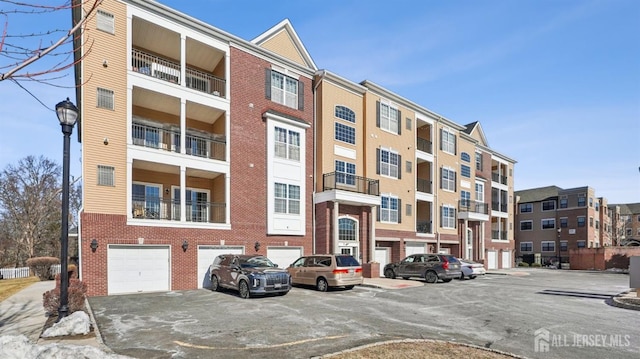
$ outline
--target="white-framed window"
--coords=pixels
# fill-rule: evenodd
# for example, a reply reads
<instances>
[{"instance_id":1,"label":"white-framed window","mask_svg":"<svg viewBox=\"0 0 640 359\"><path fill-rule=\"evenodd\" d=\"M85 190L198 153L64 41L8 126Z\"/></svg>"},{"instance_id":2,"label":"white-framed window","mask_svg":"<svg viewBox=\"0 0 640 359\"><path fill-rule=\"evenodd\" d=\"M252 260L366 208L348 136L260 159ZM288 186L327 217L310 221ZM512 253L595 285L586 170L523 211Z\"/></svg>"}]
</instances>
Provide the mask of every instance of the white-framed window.
<instances>
[{"instance_id":1,"label":"white-framed window","mask_svg":"<svg viewBox=\"0 0 640 359\"><path fill-rule=\"evenodd\" d=\"M352 186L356 184L355 182L356 164L339 160L335 160L336 183Z\"/></svg>"},{"instance_id":2,"label":"white-framed window","mask_svg":"<svg viewBox=\"0 0 640 359\"><path fill-rule=\"evenodd\" d=\"M471 202L471 193L468 191L462 190L461 193L461 205L465 207L469 207Z\"/></svg>"},{"instance_id":3,"label":"white-framed window","mask_svg":"<svg viewBox=\"0 0 640 359\"><path fill-rule=\"evenodd\" d=\"M443 228L456 228L456 208L453 206L447 205L443 205L441 208L441 224Z\"/></svg>"},{"instance_id":4,"label":"white-framed window","mask_svg":"<svg viewBox=\"0 0 640 359\"><path fill-rule=\"evenodd\" d=\"M277 213L300 214L300 187L296 185L287 184L283 183L275 183L275 191L274 189L275 203L274 201L275 206L274 211Z\"/></svg>"},{"instance_id":5,"label":"white-framed window","mask_svg":"<svg viewBox=\"0 0 640 359\"><path fill-rule=\"evenodd\" d=\"M555 222L555 218L550 218L546 219L542 219L541 222L542 229L555 229L556 227Z\"/></svg>"},{"instance_id":6,"label":"white-framed window","mask_svg":"<svg viewBox=\"0 0 640 359\"><path fill-rule=\"evenodd\" d=\"M379 114L380 112L379 121L379 128L395 133L399 133L399 121L400 111L396 108L386 103L380 102L379 106L380 106Z\"/></svg>"},{"instance_id":7,"label":"white-framed window","mask_svg":"<svg viewBox=\"0 0 640 359\"><path fill-rule=\"evenodd\" d=\"M441 170L441 185L442 189L453 191L457 190L455 184L456 180L456 171L450 168L444 167Z\"/></svg>"},{"instance_id":8,"label":"white-framed window","mask_svg":"<svg viewBox=\"0 0 640 359\"><path fill-rule=\"evenodd\" d=\"M193 188L186 188L185 192L186 218L187 221L196 222L209 222L209 218L211 203L209 202L210 194L209 190ZM172 201L173 207L172 211L174 218L180 219L180 187L174 186L173 188L173 196Z\"/></svg>"},{"instance_id":9,"label":"white-framed window","mask_svg":"<svg viewBox=\"0 0 640 359\"><path fill-rule=\"evenodd\" d=\"M483 170L483 166L482 153L476 151L475 156L476 170L481 171Z\"/></svg>"},{"instance_id":10,"label":"white-framed window","mask_svg":"<svg viewBox=\"0 0 640 359\"><path fill-rule=\"evenodd\" d=\"M334 132L334 138L339 141L345 142L351 144L355 144L355 128L350 126L345 125L341 123L336 122Z\"/></svg>"},{"instance_id":11,"label":"white-framed window","mask_svg":"<svg viewBox=\"0 0 640 359\"><path fill-rule=\"evenodd\" d=\"M115 186L115 168L111 166L97 165L97 185L102 186Z\"/></svg>"},{"instance_id":12,"label":"white-framed window","mask_svg":"<svg viewBox=\"0 0 640 359\"><path fill-rule=\"evenodd\" d=\"M441 135L441 150L448 153L456 155L456 135L450 129L446 128L442 128L440 131Z\"/></svg>"},{"instance_id":13,"label":"white-framed window","mask_svg":"<svg viewBox=\"0 0 640 359\"><path fill-rule=\"evenodd\" d=\"M97 29L111 34L115 33L114 19L114 15L110 13L104 11L98 8L96 15Z\"/></svg>"},{"instance_id":14,"label":"white-framed window","mask_svg":"<svg viewBox=\"0 0 640 359\"><path fill-rule=\"evenodd\" d=\"M114 92L115 91L102 88L97 88L97 101L96 99L97 108L101 108L105 109L114 110Z\"/></svg>"},{"instance_id":15,"label":"white-framed window","mask_svg":"<svg viewBox=\"0 0 640 359\"><path fill-rule=\"evenodd\" d=\"M338 105L335 106L335 111L334 113L335 117L339 118L352 123L355 123L355 112L349 108L344 106Z\"/></svg>"},{"instance_id":16,"label":"white-framed window","mask_svg":"<svg viewBox=\"0 0 640 359\"><path fill-rule=\"evenodd\" d=\"M398 197L393 196L389 195L381 195L380 221L383 222L394 223L398 223L399 215L398 217L399 201Z\"/></svg>"},{"instance_id":17,"label":"white-framed window","mask_svg":"<svg viewBox=\"0 0 640 359\"><path fill-rule=\"evenodd\" d=\"M521 242L520 245L520 252L532 252L533 250L533 243L531 242Z\"/></svg>"},{"instance_id":18,"label":"white-framed window","mask_svg":"<svg viewBox=\"0 0 640 359\"><path fill-rule=\"evenodd\" d=\"M529 213L533 212L533 204L531 203L523 203L519 205L520 211L520 213Z\"/></svg>"},{"instance_id":19,"label":"white-framed window","mask_svg":"<svg viewBox=\"0 0 640 359\"><path fill-rule=\"evenodd\" d=\"M352 218L348 217L343 217L338 219L339 231L339 241L357 241L357 221Z\"/></svg>"},{"instance_id":20,"label":"white-framed window","mask_svg":"<svg viewBox=\"0 0 640 359\"><path fill-rule=\"evenodd\" d=\"M284 129L276 126L274 132L275 155L276 157L285 158L292 160L299 161L300 159L300 133L296 131Z\"/></svg>"},{"instance_id":21,"label":"white-framed window","mask_svg":"<svg viewBox=\"0 0 640 359\"><path fill-rule=\"evenodd\" d=\"M549 211L554 210L556 209L555 204L557 203L553 200L549 200L551 201L543 201L542 204L542 211Z\"/></svg>"},{"instance_id":22,"label":"white-framed window","mask_svg":"<svg viewBox=\"0 0 640 359\"><path fill-rule=\"evenodd\" d=\"M568 208L568 199L566 198L561 198L559 201L559 208Z\"/></svg>"},{"instance_id":23,"label":"white-framed window","mask_svg":"<svg viewBox=\"0 0 640 359\"><path fill-rule=\"evenodd\" d=\"M520 221L520 230L523 231L528 231L533 230L533 221L531 220L523 220L525 221Z\"/></svg>"},{"instance_id":24,"label":"white-framed window","mask_svg":"<svg viewBox=\"0 0 640 359\"><path fill-rule=\"evenodd\" d=\"M475 185L475 190L476 200L479 202L484 202L484 183L476 182Z\"/></svg>"},{"instance_id":25,"label":"white-framed window","mask_svg":"<svg viewBox=\"0 0 640 359\"><path fill-rule=\"evenodd\" d=\"M299 108L298 97L298 87L299 83L298 80L273 70L271 72L271 100L292 108Z\"/></svg>"},{"instance_id":26,"label":"white-framed window","mask_svg":"<svg viewBox=\"0 0 640 359\"><path fill-rule=\"evenodd\" d=\"M379 167L380 169L379 174L384 175L395 178L400 178L398 169L400 161L400 157L398 153L384 148L379 148Z\"/></svg>"},{"instance_id":27,"label":"white-framed window","mask_svg":"<svg viewBox=\"0 0 640 359\"><path fill-rule=\"evenodd\" d=\"M541 251L544 252L555 252L555 242L553 241L542 241L541 244Z\"/></svg>"},{"instance_id":28,"label":"white-framed window","mask_svg":"<svg viewBox=\"0 0 640 359\"><path fill-rule=\"evenodd\" d=\"M578 216L577 219L577 226L580 227L585 227L586 225L586 217L584 216Z\"/></svg>"},{"instance_id":29,"label":"white-framed window","mask_svg":"<svg viewBox=\"0 0 640 359\"><path fill-rule=\"evenodd\" d=\"M132 185L132 199L133 217L140 218L159 219L161 214L161 202L162 186L159 184L139 182L134 182Z\"/></svg>"},{"instance_id":30,"label":"white-framed window","mask_svg":"<svg viewBox=\"0 0 640 359\"><path fill-rule=\"evenodd\" d=\"M461 165L461 176L462 176L466 178L470 178L471 176L471 171L470 166L466 165Z\"/></svg>"},{"instance_id":31,"label":"white-framed window","mask_svg":"<svg viewBox=\"0 0 640 359\"><path fill-rule=\"evenodd\" d=\"M583 195L579 195L578 198L578 206L582 206L581 207L586 205L586 197Z\"/></svg>"}]
</instances>

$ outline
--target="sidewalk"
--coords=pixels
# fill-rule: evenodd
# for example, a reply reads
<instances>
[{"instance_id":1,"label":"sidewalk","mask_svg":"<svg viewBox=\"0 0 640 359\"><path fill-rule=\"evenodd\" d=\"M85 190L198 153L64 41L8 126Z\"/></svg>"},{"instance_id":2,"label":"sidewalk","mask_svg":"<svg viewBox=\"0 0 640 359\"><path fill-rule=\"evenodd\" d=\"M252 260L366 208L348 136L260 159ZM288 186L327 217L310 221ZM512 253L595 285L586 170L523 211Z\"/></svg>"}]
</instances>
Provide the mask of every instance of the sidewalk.
<instances>
[{"instance_id":1,"label":"sidewalk","mask_svg":"<svg viewBox=\"0 0 640 359\"><path fill-rule=\"evenodd\" d=\"M425 282L420 280L414 279L405 280L399 279L391 279L383 277L378 278L364 278L363 282L363 286L368 287L380 288L385 289L400 289L414 287L421 287L425 285Z\"/></svg>"},{"instance_id":2,"label":"sidewalk","mask_svg":"<svg viewBox=\"0 0 640 359\"><path fill-rule=\"evenodd\" d=\"M40 281L29 286L5 300L0 302L0 336L15 335L24 335L35 344L37 342L41 333L47 318L43 305L43 294L55 287L55 281Z\"/></svg>"}]
</instances>

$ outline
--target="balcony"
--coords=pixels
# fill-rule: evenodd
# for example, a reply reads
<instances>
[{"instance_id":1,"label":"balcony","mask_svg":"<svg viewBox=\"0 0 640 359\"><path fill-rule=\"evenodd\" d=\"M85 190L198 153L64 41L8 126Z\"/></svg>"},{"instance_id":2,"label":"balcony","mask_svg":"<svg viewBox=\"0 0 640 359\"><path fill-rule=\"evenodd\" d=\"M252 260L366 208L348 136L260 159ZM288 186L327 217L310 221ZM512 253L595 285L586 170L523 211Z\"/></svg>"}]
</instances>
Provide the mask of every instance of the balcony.
<instances>
[{"instance_id":1,"label":"balcony","mask_svg":"<svg viewBox=\"0 0 640 359\"><path fill-rule=\"evenodd\" d=\"M507 232L505 231L496 230L492 230L492 236L491 238L495 240L508 240Z\"/></svg>"},{"instance_id":2,"label":"balcony","mask_svg":"<svg viewBox=\"0 0 640 359\"><path fill-rule=\"evenodd\" d=\"M417 140L417 149L423 152L429 153L432 154L433 152L432 147L432 143L430 140L418 137Z\"/></svg>"},{"instance_id":3,"label":"balcony","mask_svg":"<svg viewBox=\"0 0 640 359\"><path fill-rule=\"evenodd\" d=\"M142 219L180 221L181 217L179 200L166 200L158 197L147 196L134 198L132 202L132 215L134 219ZM195 201L187 201L186 208L186 222L216 223L225 223L226 207L226 203L219 203Z\"/></svg>"},{"instance_id":4,"label":"balcony","mask_svg":"<svg viewBox=\"0 0 640 359\"><path fill-rule=\"evenodd\" d=\"M334 172L323 175L323 191L332 190L340 190L375 196L379 196L379 181L377 180L367 178L338 172Z\"/></svg>"},{"instance_id":5,"label":"balcony","mask_svg":"<svg viewBox=\"0 0 640 359\"><path fill-rule=\"evenodd\" d=\"M508 212L508 208L507 204L503 202L493 201L492 202L492 210L495 211L506 213Z\"/></svg>"},{"instance_id":6,"label":"balcony","mask_svg":"<svg viewBox=\"0 0 640 359\"><path fill-rule=\"evenodd\" d=\"M417 179L417 186L416 190L419 192L433 194L432 183L432 181L428 179L418 178Z\"/></svg>"},{"instance_id":7,"label":"balcony","mask_svg":"<svg viewBox=\"0 0 640 359\"><path fill-rule=\"evenodd\" d=\"M460 200L458 204L459 219L465 219L479 221L489 221L489 211L488 204L481 202L469 200Z\"/></svg>"},{"instance_id":8,"label":"balcony","mask_svg":"<svg viewBox=\"0 0 640 359\"><path fill-rule=\"evenodd\" d=\"M176 128L168 128L159 123L156 125L138 123L134 122L132 125L132 136L134 145L143 146L149 148L159 149L171 152L180 153L181 137L180 131ZM186 154L189 155L223 161L226 161L226 141L223 135L212 134L208 136L194 134L187 132L186 139Z\"/></svg>"},{"instance_id":9,"label":"balcony","mask_svg":"<svg viewBox=\"0 0 640 359\"><path fill-rule=\"evenodd\" d=\"M134 48L132 51L132 70L139 73L180 85L184 85L188 88L216 96L226 98L226 80L217 77L211 74L189 66L186 67L185 76L185 82L181 81L181 68L180 63Z\"/></svg>"},{"instance_id":10,"label":"balcony","mask_svg":"<svg viewBox=\"0 0 640 359\"><path fill-rule=\"evenodd\" d=\"M500 173L494 172L493 171L491 175L492 177L492 181L495 182L505 185L507 185L507 177L499 174Z\"/></svg>"},{"instance_id":11,"label":"balcony","mask_svg":"<svg viewBox=\"0 0 640 359\"><path fill-rule=\"evenodd\" d=\"M416 224L416 232L425 234L429 233L433 233L432 228L432 221L418 221Z\"/></svg>"}]
</instances>

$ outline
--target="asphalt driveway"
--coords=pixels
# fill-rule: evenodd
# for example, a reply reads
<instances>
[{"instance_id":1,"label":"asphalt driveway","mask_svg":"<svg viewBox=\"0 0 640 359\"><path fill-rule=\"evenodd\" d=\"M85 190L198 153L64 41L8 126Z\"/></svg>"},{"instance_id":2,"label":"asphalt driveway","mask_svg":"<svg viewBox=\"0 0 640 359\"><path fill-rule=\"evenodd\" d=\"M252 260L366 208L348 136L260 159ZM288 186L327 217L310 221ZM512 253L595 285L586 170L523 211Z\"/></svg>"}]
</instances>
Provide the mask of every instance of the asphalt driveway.
<instances>
[{"instance_id":1,"label":"asphalt driveway","mask_svg":"<svg viewBox=\"0 0 640 359\"><path fill-rule=\"evenodd\" d=\"M484 346L533 358L637 358L640 354L640 312L609 306L605 299L629 288L628 275L536 269L527 276L488 276L471 280L432 284L397 290L357 287L351 291L339 290L322 293L304 288L294 288L287 296L241 299L235 292L213 292L207 289L160 293L94 297L89 300L98 328L106 345L117 353L142 358L272 358L307 358L323 355L369 343L392 339L423 338L457 341ZM607 343L581 340L594 337L609 339Z\"/></svg>"}]
</instances>

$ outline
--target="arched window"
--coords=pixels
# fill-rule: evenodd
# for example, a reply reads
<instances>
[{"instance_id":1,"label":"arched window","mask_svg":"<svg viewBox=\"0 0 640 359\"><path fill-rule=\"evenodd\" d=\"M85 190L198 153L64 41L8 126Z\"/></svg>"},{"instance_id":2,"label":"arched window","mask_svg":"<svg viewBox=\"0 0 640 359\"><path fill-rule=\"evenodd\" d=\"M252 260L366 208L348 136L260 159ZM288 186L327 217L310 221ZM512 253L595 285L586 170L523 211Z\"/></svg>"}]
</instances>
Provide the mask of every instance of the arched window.
<instances>
[{"instance_id":1,"label":"arched window","mask_svg":"<svg viewBox=\"0 0 640 359\"><path fill-rule=\"evenodd\" d=\"M357 237L357 221L351 218L344 217L346 218L340 218L338 222L339 226L339 241L356 241Z\"/></svg>"},{"instance_id":2,"label":"arched window","mask_svg":"<svg viewBox=\"0 0 640 359\"><path fill-rule=\"evenodd\" d=\"M468 153L464 152L462 152L461 155L461 160L466 162L470 162L470 155Z\"/></svg>"},{"instance_id":3,"label":"arched window","mask_svg":"<svg viewBox=\"0 0 640 359\"><path fill-rule=\"evenodd\" d=\"M347 107L338 105L339 106L335 106L335 117L354 123L355 123L355 112Z\"/></svg>"}]
</instances>

